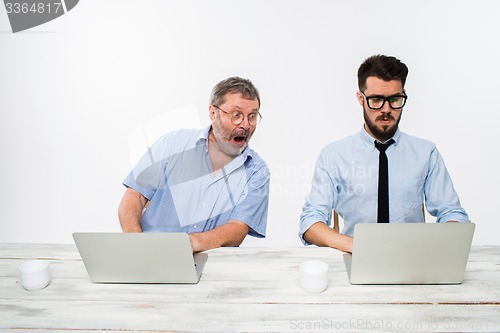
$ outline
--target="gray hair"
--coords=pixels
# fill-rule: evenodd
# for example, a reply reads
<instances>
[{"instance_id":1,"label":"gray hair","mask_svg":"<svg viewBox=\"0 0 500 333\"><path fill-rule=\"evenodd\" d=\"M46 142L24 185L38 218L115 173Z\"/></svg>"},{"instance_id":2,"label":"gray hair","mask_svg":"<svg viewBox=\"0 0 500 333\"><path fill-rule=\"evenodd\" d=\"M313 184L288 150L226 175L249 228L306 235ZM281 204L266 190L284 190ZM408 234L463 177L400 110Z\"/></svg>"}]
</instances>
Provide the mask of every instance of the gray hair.
<instances>
[{"instance_id":1,"label":"gray hair","mask_svg":"<svg viewBox=\"0 0 500 333\"><path fill-rule=\"evenodd\" d=\"M257 99L260 109L260 98L259 93L257 89L250 80L234 76L226 79L218 83L213 89L211 93L210 100L210 105L218 106L224 103L224 98L226 94L231 93L240 93L243 98L251 100Z\"/></svg>"}]
</instances>

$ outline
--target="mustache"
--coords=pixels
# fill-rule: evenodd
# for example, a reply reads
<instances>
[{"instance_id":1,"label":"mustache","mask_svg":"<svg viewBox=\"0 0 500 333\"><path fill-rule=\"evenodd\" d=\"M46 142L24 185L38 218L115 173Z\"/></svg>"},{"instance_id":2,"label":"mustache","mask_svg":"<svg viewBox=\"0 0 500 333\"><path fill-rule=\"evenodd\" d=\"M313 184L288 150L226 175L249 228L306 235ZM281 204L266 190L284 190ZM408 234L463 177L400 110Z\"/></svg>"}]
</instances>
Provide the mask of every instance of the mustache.
<instances>
[{"instance_id":1,"label":"mustache","mask_svg":"<svg viewBox=\"0 0 500 333\"><path fill-rule=\"evenodd\" d=\"M231 132L230 138L239 137L244 137L247 138L250 132L251 131L243 129L235 128L232 133Z\"/></svg>"}]
</instances>

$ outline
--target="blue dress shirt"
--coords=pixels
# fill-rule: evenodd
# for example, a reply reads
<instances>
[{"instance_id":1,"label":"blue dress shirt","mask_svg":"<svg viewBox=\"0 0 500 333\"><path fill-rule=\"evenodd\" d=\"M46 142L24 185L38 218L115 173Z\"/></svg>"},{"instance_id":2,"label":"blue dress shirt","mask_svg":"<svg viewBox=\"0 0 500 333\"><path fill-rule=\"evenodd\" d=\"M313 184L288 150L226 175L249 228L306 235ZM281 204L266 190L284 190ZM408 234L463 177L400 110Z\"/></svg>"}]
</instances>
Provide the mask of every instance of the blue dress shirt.
<instances>
[{"instance_id":1,"label":"blue dress shirt","mask_svg":"<svg viewBox=\"0 0 500 333\"><path fill-rule=\"evenodd\" d=\"M306 200L300 220L299 235L304 244L309 244L303 239L303 235L315 222L323 222L330 226L333 208L344 219L343 234L352 236L355 223L377 223L378 177L379 152L375 147L374 140L363 128L359 133L330 144L323 148L317 161L313 178L311 191ZM393 137L396 142L387 149L389 182L389 209L390 223L423 222L424 218L421 207L424 202L429 213L437 218L437 222L445 222L451 220L462 222L469 222L468 216L462 207L443 160L436 147L432 142L405 134L398 130Z\"/></svg>"},{"instance_id":2,"label":"blue dress shirt","mask_svg":"<svg viewBox=\"0 0 500 333\"><path fill-rule=\"evenodd\" d=\"M143 213L141 223L143 231L160 231L193 233L207 231L225 224L230 220L240 220L250 227L250 236L265 237L268 208L270 173L266 164L259 155L247 146L243 152L223 168L214 173L208 149L208 136L210 127L203 130L182 130L170 133L160 138L140 160L126 178L123 184L139 192L150 201Z\"/></svg>"}]
</instances>

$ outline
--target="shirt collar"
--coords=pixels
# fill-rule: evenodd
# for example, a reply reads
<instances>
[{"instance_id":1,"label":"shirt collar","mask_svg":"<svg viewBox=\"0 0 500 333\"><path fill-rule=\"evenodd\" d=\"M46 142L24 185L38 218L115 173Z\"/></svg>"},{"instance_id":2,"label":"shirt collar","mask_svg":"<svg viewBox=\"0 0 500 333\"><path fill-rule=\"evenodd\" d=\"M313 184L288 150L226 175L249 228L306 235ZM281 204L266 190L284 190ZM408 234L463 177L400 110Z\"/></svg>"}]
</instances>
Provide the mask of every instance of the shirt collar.
<instances>
[{"instance_id":1,"label":"shirt collar","mask_svg":"<svg viewBox=\"0 0 500 333\"><path fill-rule=\"evenodd\" d=\"M203 146L208 146L208 139L209 133L213 125L209 125L209 126L205 128L200 131L200 134L196 142L196 146L197 148ZM252 150L248 147L250 146L248 144L243 151L242 154L236 158L243 157L243 161L245 161L249 158L253 158Z\"/></svg>"},{"instance_id":2,"label":"shirt collar","mask_svg":"<svg viewBox=\"0 0 500 333\"><path fill-rule=\"evenodd\" d=\"M362 141L365 146L371 150L375 149L374 141L377 140L373 138L366 130L364 126L360 132L360 136ZM392 138L395 142L394 145L397 145L401 134L399 128L398 128L396 132L393 136Z\"/></svg>"},{"instance_id":3,"label":"shirt collar","mask_svg":"<svg viewBox=\"0 0 500 333\"><path fill-rule=\"evenodd\" d=\"M209 126L201 130L199 135L196 141L196 147L199 147L204 145L208 145L208 138L209 132L212 126L210 124Z\"/></svg>"}]
</instances>

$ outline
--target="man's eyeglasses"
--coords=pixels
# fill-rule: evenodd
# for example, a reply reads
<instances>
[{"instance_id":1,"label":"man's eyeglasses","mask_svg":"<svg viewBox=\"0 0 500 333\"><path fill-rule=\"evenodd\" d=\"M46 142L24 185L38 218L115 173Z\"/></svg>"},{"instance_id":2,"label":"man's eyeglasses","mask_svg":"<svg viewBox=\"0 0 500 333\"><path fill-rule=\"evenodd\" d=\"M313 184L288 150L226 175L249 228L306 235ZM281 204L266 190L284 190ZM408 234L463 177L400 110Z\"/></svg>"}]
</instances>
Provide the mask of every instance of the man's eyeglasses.
<instances>
[{"instance_id":1,"label":"man's eyeglasses","mask_svg":"<svg viewBox=\"0 0 500 333\"><path fill-rule=\"evenodd\" d=\"M404 94L398 94L386 97L378 95L372 96L367 97L362 91L361 93L367 101L368 107L373 110L378 110L382 109L386 101L388 102L392 109L399 109L403 108L405 104L407 99L407 95L403 93Z\"/></svg>"},{"instance_id":2,"label":"man's eyeglasses","mask_svg":"<svg viewBox=\"0 0 500 333\"><path fill-rule=\"evenodd\" d=\"M234 125L238 125L242 123L245 117L241 112L235 111L231 113L225 111L219 107L215 105L212 105L216 108L226 114L230 116L231 120ZM246 116L249 124L252 126L254 126L261 122L262 117L259 112L254 112L252 113L251 113Z\"/></svg>"}]
</instances>

